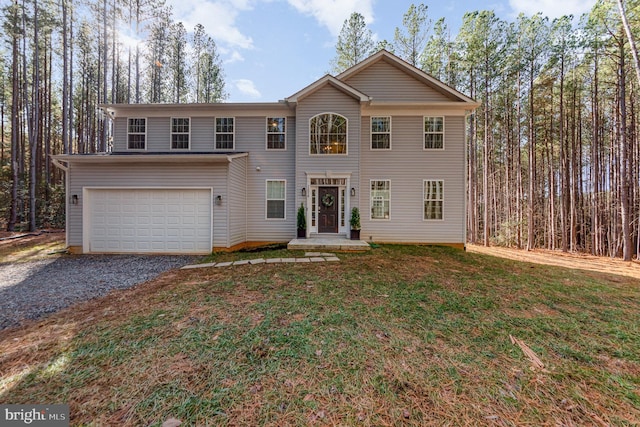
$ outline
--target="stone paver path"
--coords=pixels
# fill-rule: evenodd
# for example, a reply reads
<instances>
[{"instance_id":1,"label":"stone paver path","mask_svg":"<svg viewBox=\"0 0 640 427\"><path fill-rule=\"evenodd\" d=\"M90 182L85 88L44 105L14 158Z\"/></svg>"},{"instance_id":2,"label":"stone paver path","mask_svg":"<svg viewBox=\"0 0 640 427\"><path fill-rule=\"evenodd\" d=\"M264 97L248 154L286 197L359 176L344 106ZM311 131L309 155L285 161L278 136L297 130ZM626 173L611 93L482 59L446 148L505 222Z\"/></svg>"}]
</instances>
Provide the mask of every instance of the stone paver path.
<instances>
[{"instance_id":1,"label":"stone paver path","mask_svg":"<svg viewBox=\"0 0 640 427\"><path fill-rule=\"evenodd\" d=\"M261 264L286 263L299 263L322 262L335 262L340 260L335 254L331 253L310 252L306 252L304 257L298 258L270 258L266 259L262 258L258 258L249 260L241 260L230 262L226 262L195 264L183 266L181 269L191 269L208 268L212 267L216 268L220 268L232 266L253 265Z\"/></svg>"}]
</instances>

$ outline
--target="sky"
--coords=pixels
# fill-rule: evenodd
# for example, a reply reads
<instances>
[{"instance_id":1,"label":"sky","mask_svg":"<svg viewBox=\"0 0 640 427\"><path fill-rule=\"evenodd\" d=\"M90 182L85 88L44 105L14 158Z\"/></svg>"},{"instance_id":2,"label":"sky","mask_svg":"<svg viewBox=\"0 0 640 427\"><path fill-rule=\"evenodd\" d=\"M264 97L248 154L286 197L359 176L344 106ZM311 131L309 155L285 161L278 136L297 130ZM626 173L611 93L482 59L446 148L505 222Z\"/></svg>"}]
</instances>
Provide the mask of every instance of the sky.
<instances>
[{"instance_id":1,"label":"sky","mask_svg":"<svg viewBox=\"0 0 640 427\"><path fill-rule=\"evenodd\" d=\"M407 0L166 0L174 9L174 20L183 22L188 30L200 22L217 43L224 72L228 102L274 102L288 97L330 72L338 35L345 20L355 11L363 15L376 40L392 41L396 27L402 28L402 17L411 5L420 2ZM480 10L493 10L499 18L512 22L521 12L529 16L539 12L551 19L568 14L579 16L592 8L597 0L431 0L422 3L428 6L428 16L433 22L444 17L454 38L465 13Z\"/></svg>"}]
</instances>

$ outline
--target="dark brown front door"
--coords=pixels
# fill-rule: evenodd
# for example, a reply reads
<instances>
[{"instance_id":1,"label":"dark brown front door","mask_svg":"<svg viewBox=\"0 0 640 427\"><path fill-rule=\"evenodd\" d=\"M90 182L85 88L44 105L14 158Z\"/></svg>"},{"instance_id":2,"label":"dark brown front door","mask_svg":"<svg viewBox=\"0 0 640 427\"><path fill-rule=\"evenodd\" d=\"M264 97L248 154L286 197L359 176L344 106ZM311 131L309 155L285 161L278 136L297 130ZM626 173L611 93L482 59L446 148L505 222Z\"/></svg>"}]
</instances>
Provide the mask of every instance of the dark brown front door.
<instances>
[{"instance_id":1,"label":"dark brown front door","mask_svg":"<svg viewBox=\"0 0 640 427\"><path fill-rule=\"evenodd\" d=\"M338 187L319 187L319 201L318 216L319 220L318 231L320 233L338 233Z\"/></svg>"}]
</instances>

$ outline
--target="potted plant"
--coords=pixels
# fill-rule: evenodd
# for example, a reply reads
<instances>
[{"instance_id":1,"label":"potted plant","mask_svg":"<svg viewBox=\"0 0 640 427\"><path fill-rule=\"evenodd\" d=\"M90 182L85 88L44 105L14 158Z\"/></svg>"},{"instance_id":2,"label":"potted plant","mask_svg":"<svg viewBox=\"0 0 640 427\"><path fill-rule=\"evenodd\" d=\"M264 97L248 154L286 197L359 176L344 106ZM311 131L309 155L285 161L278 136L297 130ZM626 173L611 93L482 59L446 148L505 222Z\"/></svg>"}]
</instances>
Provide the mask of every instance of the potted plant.
<instances>
[{"instance_id":1,"label":"potted plant","mask_svg":"<svg viewBox=\"0 0 640 427\"><path fill-rule=\"evenodd\" d=\"M304 206L301 202L301 205L298 210L297 213L297 237L300 238L306 238L306 218Z\"/></svg>"},{"instance_id":2,"label":"potted plant","mask_svg":"<svg viewBox=\"0 0 640 427\"><path fill-rule=\"evenodd\" d=\"M361 228L360 217L359 209L355 206L351 211L351 217L350 222L351 230L351 234L350 236L351 240L360 240L360 232Z\"/></svg>"}]
</instances>

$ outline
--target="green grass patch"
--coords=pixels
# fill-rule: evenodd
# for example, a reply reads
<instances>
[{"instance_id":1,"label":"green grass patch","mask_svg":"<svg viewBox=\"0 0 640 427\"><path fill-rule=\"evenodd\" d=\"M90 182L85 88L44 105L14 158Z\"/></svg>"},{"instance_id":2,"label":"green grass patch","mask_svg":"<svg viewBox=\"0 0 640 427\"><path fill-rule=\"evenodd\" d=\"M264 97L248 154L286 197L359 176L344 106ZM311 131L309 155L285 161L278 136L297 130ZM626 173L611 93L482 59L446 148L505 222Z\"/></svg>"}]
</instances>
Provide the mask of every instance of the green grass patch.
<instances>
[{"instance_id":1,"label":"green grass patch","mask_svg":"<svg viewBox=\"0 0 640 427\"><path fill-rule=\"evenodd\" d=\"M63 402L71 404L71 425L160 425L171 416L189 425L592 425L600 423L622 426L640 424L640 291L635 280L551 267L533 268L528 264L438 247L379 245L366 254L339 254L340 262L327 263L251 265L181 271L155 283L93 302L93 320L86 321L88 307L75 314L55 315L41 325L2 333L0 344L0 403ZM537 369L523 349L510 342L510 335L522 340L545 366ZM210 261L255 258L255 252L214 254ZM258 256L280 258L300 256L285 249L271 248Z\"/></svg>"}]
</instances>

